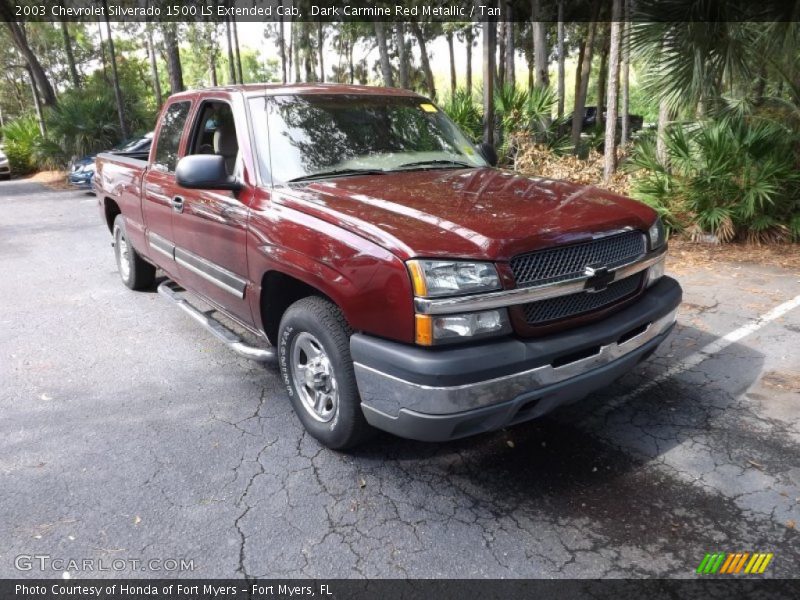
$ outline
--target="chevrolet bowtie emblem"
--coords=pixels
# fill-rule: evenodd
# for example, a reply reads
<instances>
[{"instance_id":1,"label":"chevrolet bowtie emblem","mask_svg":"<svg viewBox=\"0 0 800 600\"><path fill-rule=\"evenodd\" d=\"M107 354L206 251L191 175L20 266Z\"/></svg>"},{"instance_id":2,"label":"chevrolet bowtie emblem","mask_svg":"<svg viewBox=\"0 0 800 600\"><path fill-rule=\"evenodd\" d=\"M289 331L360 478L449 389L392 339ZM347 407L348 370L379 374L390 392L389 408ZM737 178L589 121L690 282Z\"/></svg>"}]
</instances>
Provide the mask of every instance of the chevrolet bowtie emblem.
<instances>
[{"instance_id":1,"label":"chevrolet bowtie emblem","mask_svg":"<svg viewBox=\"0 0 800 600\"><path fill-rule=\"evenodd\" d=\"M605 290L611 282L613 282L615 278L615 274L613 271L609 271L607 266L585 266L584 275L588 278L585 284L585 288L589 293L599 292Z\"/></svg>"}]
</instances>

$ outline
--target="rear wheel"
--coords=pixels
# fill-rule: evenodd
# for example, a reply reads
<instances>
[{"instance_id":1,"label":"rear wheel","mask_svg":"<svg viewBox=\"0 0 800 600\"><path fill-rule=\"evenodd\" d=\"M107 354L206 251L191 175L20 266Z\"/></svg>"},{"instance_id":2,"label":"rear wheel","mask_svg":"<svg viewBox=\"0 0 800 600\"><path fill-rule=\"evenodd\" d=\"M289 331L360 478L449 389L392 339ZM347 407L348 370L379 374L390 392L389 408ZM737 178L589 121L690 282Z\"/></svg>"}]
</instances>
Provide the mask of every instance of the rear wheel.
<instances>
[{"instance_id":1,"label":"rear wheel","mask_svg":"<svg viewBox=\"0 0 800 600\"><path fill-rule=\"evenodd\" d=\"M115 255L119 273L123 283L132 290L142 290L152 287L155 277L156 268L141 258L134 248L130 244L126 232L124 219L121 214L114 219L113 231Z\"/></svg>"},{"instance_id":2,"label":"rear wheel","mask_svg":"<svg viewBox=\"0 0 800 600\"><path fill-rule=\"evenodd\" d=\"M297 301L288 308L281 321L278 340L279 362L282 376L295 411L308 432L327 447L335 449L350 448L367 439L374 431L367 423L362 412L349 347L350 329L338 308L327 300L317 297L309 297Z\"/></svg>"}]
</instances>

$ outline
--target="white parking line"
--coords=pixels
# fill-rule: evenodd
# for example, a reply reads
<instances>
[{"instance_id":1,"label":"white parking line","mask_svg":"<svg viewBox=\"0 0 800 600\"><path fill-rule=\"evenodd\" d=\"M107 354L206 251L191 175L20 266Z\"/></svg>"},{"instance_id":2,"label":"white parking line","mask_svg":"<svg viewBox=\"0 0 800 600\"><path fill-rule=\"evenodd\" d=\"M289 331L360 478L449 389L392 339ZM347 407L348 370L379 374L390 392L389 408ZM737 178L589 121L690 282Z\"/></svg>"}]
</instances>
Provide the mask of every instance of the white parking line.
<instances>
[{"instance_id":1,"label":"white parking line","mask_svg":"<svg viewBox=\"0 0 800 600\"><path fill-rule=\"evenodd\" d=\"M693 368L702 362L713 356L732 344L757 331L770 322L783 316L800 305L800 294L792 299L777 306L766 313L710 343L652 379L628 393L610 400L591 416L596 417L601 417L611 412L637 396L651 389L666 380L678 374Z\"/></svg>"}]
</instances>

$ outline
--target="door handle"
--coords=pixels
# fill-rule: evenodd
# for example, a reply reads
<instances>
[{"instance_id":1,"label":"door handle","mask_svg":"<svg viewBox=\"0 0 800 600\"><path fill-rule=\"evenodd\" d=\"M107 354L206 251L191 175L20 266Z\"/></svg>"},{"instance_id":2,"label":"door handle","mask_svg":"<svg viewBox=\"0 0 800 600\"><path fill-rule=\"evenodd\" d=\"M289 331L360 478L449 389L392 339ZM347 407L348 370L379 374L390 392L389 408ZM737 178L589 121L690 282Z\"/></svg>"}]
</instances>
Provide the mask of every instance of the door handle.
<instances>
[{"instance_id":1,"label":"door handle","mask_svg":"<svg viewBox=\"0 0 800 600\"><path fill-rule=\"evenodd\" d=\"M178 213L182 213L184 206L184 198L180 196L174 196L171 201L172 206L174 211Z\"/></svg>"}]
</instances>

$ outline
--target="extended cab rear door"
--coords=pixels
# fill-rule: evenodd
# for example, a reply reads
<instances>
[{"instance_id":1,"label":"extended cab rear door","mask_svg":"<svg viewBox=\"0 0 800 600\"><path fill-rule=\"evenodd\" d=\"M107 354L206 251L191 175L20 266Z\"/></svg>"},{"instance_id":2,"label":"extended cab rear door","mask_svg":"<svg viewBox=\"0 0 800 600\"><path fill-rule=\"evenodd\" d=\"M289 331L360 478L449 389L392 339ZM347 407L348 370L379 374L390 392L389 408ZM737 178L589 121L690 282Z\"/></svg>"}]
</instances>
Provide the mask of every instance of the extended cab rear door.
<instances>
[{"instance_id":1,"label":"extended cab rear door","mask_svg":"<svg viewBox=\"0 0 800 600\"><path fill-rule=\"evenodd\" d=\"M174 238L173 219L180 197L176 188L174 171L178 160L182 155L187 124L194 102L192 97L182 96L172 100L164 107L156 131L150 155L150 163L143 180L142 189L142 209L150 255L161 268L174 278L179 273L174 258L175 243Z\"/></svg>"}]
</instances>

